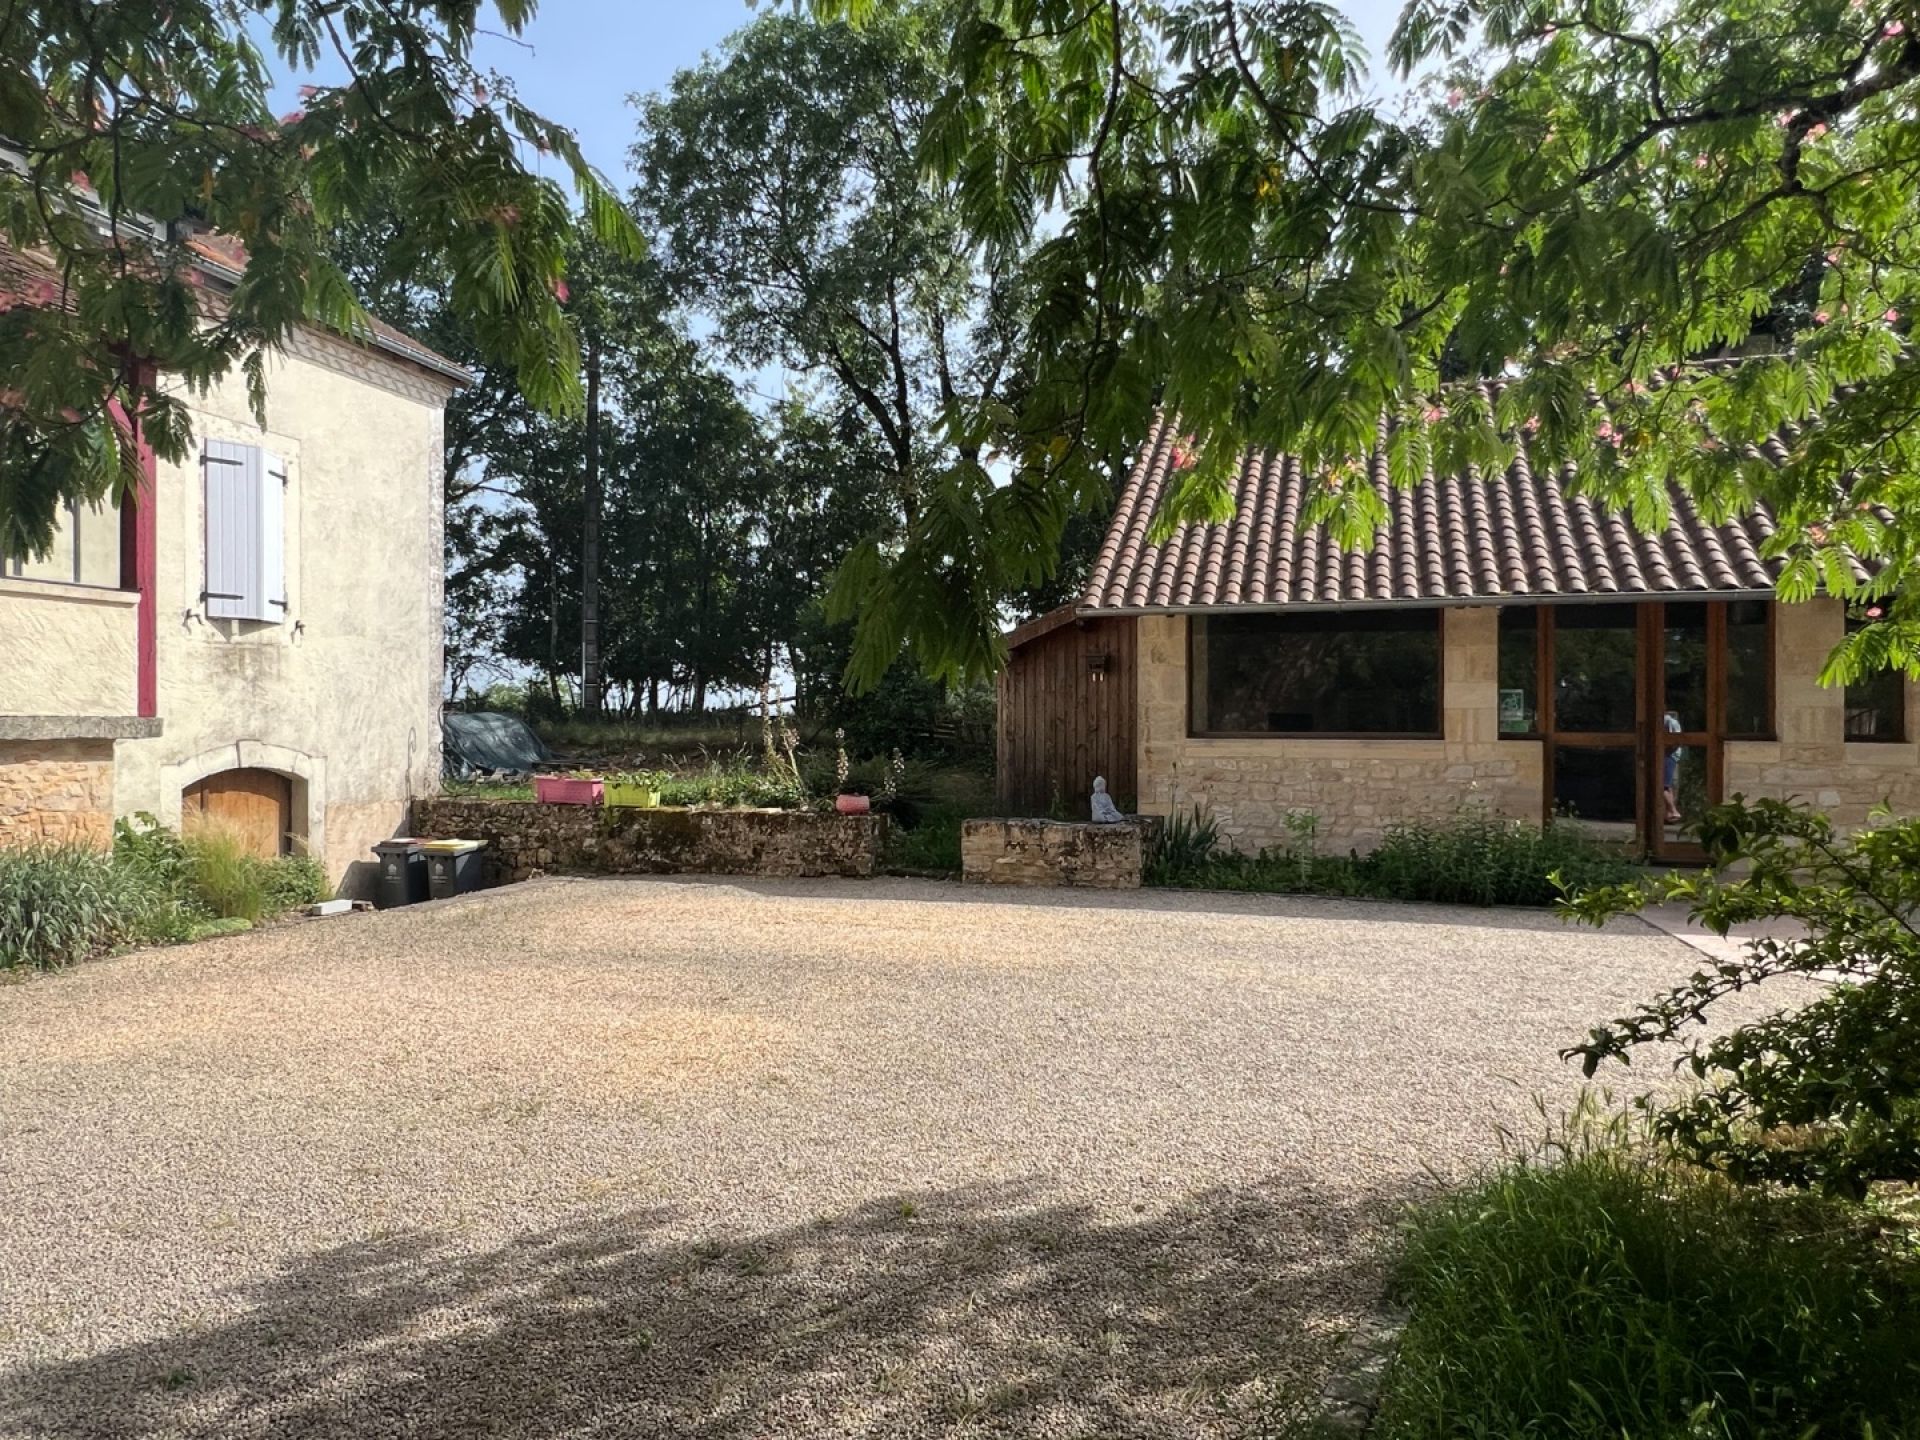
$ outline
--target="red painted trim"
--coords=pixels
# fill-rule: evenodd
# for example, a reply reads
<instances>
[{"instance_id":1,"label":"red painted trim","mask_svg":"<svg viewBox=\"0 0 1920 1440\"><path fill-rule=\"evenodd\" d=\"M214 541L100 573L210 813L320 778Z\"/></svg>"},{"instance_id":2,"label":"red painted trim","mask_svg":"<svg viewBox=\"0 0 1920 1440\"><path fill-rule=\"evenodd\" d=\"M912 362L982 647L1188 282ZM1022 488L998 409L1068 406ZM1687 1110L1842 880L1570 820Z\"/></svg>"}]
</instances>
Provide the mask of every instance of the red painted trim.
<instances>
[{"instance_id":1,"label":"red painted trim","mask_svg":"<svg viewBox=\"0 0 1920 1440\"><path fill-rule=\"evenodd\" d=\"M138 591L136 673L137 714L141 717L157 717L157 461L136 420L133 428L141 477L137 491L126 496L121 509L121 588ZM140 384L150 387L155 379L149 363L141 362Z\"/></svg>"}]
</instances>

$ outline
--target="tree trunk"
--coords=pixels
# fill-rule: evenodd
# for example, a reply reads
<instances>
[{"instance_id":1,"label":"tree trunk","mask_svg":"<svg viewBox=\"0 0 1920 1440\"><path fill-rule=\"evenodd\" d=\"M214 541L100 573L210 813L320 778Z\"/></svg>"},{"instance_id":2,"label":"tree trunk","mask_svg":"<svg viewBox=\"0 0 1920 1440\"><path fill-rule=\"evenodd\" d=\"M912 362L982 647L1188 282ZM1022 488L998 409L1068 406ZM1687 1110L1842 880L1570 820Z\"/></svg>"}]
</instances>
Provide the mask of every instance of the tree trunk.
<instances>
[{"instance_id":1,"label":"tree trunk","mask_svg":"<svg viewBox=\"0 0 1920 1440\"><path fill-rule=\"evenodd\" d=\"M582 534L582 605L581 612L583 712L597 716L603 708L603 683L600 647L600 589L601 527L604 499L599 460L599 420L600 348L597 334L589 334L585 362L586 402L585 471Z\"/></svg>"}]
</instances>

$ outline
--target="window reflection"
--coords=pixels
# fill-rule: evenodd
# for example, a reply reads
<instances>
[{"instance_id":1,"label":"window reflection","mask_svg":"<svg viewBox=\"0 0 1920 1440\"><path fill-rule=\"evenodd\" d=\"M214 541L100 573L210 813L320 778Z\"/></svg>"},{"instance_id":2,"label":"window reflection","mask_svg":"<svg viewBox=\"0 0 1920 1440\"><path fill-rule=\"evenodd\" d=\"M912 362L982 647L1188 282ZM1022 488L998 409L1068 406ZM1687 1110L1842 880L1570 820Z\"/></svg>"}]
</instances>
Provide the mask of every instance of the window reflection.
<instances>
[{"instance_id":1,"label":"window reflection","mask_svg":"<svg viewBox=\"0 0 1920 1440\"><path fill-rule=\"evenodd\" d=\"M1554 659L1556 728L1561 731L1627 733L1635 729L1638 640L1636 606L1628 605L1562 606L1555 611Z\"/></svg>"}]
</instances>

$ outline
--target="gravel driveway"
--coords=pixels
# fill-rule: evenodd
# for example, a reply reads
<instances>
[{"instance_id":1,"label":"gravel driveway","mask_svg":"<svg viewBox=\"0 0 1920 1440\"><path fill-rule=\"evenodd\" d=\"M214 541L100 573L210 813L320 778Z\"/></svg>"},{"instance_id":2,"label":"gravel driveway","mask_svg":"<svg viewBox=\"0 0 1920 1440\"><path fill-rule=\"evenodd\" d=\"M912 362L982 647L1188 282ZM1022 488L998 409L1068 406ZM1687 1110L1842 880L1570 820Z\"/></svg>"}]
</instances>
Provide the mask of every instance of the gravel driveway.
<instances>
[{"instance_id":1,"label":"gravel driveway","mask_svg":"<svg viewBox=\"0 0 1920 1440\"><path fill-rule=\"evenodd\" d=\"M412 910L295 926L106 962L0 991L0 1436L88 1436L1233 1436L1316 1380L1332 1340L1379 1297L1381 1238L1408 1199L1496 1151L1496 1127L1538 1128L1531 1097L1568 1098L1577 1079L1555 1048L1699 963L1696 953L1634 921L1597 935L1530 914L1200 895L1000 895L919 882L550 881Z\"/></svg>"}]
</instances>

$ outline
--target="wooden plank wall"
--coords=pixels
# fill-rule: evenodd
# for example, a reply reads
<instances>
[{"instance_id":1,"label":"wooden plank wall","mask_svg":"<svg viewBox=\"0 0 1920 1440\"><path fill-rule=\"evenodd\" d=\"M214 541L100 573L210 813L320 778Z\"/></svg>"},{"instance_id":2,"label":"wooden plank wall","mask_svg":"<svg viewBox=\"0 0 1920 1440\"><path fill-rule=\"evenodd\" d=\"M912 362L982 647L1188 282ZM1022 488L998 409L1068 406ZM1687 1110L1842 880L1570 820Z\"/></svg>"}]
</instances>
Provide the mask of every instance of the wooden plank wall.
<instances>
[{"instance_id":1,"label":"wooden plank wall","mask_svg":"<svg viewBox=\"0 0 1920 1440\"><path fill-rule=\"evenodd\" d=\"M1110 792L1123 809L1133 809L1137 792L1136 748L1137 684L1136 622L1130 617L1072 621L1015 649L998 681L997 804L1006 816L1047 816L1058 806L1066 818L1086 819L1094 776L1105 775ZM1109 657L1108 670L1098 681L1088 667L1088 655L1103 652Z\"/></svg>"}]
</instances>

